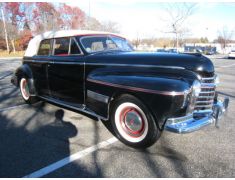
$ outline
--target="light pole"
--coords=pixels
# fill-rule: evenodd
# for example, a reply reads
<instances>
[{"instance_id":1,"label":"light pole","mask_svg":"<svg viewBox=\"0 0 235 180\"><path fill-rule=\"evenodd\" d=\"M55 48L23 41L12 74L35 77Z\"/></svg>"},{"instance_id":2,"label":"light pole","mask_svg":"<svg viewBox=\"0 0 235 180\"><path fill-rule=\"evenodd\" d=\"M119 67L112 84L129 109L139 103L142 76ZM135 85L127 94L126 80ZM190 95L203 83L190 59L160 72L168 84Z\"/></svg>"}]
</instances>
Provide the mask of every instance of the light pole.
<instances>
[{"instance_id":1,"label":"light pole","mask_svg":"<svg viewBox=\"0 0 235 180\"><path fill-rule=\"evenodd\" d=\"M178 53L179 39L178 34L178 30L175 24L171 25L173 26L173 32L175 33L176 37L176 47Z\"/></svg>"},{"instance_id":2,"label":"light pole","mask_svg":"<svg viewBox=\"0 0 235 180\"><path fill-rule=\"evenodd\" d=\"M6 28L5 17L4 16L3 9L1 9L2 16L3 20L4 29L5 37L6 44L8 53L9 53L9 47L8 36Z\"/></svg>"}]
</instances>

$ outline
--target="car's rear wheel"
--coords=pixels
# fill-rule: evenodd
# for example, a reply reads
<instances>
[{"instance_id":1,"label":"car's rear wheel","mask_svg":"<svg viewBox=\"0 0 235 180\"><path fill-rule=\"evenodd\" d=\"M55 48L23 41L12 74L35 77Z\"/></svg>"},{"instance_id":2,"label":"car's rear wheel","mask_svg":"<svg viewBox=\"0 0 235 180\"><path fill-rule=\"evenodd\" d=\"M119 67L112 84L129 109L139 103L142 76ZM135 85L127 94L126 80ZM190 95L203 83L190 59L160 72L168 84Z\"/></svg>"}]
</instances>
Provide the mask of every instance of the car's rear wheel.
<instances>
[{"instance_id":1,"label":"car's rear wheel","mask_svg":"<svg viewBox=\"0 0 235 180\"><path fill-rule=\"evenodd\" d=\"M26 77L22 77L20 80L19 84L22 97L26 103L30 104L34 103L38 101L37 97L31 95L29 90L29 86L28 79Z\"/></svg>"},{"instance_id":2,"label":"car's rear wheel","mask_svg":"<svg viewBox=\"0 0 235 180\"><path fill-rule=\"evenodd\" d=\"M160 132L152 115L143 103L138 99L133 96L128 95L124 95L119 98L115 101L114 106L111 113L111 123L113 127L115 134L119 139L121 141L127 145L137 148L145 148L150 146L155 143L160 136Z\"/></svg>"}]
</instances>

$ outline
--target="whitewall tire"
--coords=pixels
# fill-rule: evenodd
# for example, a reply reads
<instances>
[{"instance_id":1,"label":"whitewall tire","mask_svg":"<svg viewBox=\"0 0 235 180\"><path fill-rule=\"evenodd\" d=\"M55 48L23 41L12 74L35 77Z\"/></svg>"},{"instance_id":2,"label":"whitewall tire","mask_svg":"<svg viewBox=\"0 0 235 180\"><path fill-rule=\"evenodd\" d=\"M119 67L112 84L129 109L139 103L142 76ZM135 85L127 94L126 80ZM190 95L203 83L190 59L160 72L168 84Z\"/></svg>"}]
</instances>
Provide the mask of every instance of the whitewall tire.
<instances>
[{"instance_id":1,"label":"whitewall tire","mask_svg":"<svg viewBox=\"0 0 235 180\"><path fill-rule=\"evenodd\" d=\"M120 104L116 110L115 115L115 124L119 132L123 138L130 142L134 143L142 141L146 136L147 135L148 127L148 123L147 118L142 110L135 104L128 102L126 103L124 103Z\"/></svg>"},{"instance_id":2,"label":"whitewall tire","mask_svg":"<svg viewBox=\"0 0 235 180\"><path fill-rule=\"evenodd\" d=\"M20 88L22 96L25 101L29 100L30 96L28 83L26 78L21 78L20 81Z\"/></svg>"},{"instance_id":3,"label":"whitewall tire","mask_svg":"<svg viewBox=\"0 0 235 180\"><path fill-rule=\"evenodd\" d=\"M129 95L124 95L115 100L115 101L111 111L111 117L110 119L113 130L116 137L125 144L137 148L145 148L150 146L155 143L160 136L160 131L157 127L156 121L154 119L151 113L141 101L133 96Z\"/></svg>"},{"instance_id":4,"label":"whitewall tire","mask_svg":"<svg viewBox=\"0 0 235 180\"><path fill-rule=\"evenodd\" d=\"M27 78L23 76L23 77L20 78L19 85L22 97L26 103L31 104L32 104L38 101L38 98L36 96L32 96L30 93L28 80Z\"/></svg>"}]
</instances>

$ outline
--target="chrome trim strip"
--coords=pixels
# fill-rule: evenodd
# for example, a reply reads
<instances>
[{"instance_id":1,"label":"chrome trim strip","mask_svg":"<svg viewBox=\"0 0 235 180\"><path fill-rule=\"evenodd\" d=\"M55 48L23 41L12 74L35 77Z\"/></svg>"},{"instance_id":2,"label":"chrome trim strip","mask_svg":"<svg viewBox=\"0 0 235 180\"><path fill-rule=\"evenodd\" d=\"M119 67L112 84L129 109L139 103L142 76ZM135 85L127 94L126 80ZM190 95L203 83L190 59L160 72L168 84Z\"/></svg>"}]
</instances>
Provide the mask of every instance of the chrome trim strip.
<instances>
[{"instance_id":1,"label":"chrome trim strip","mask_svg":"<svg viewBox=\"0 0 235 180\"><path fill-rule=\"evenodd\" d=\"M216 92L214 91L201 91L200 94L206 94L209 93L207 94L214 93Z\"/></svg>"},{"instance_id":2,"label":"chrome trim strip","mask_svg":"<svg viewBox=\"0 0 235 180\"><path fill-rule=\"evenodd\" d=\"M199 96L196 98L201 99L213 99L215 97L213 96Z\"/></svg>"},{"instance_id":3,"label":"chrome trim strip","mask_svg":"<svg viewBox=\"0 0 235 180\"><path fill-rule=\"evenodd\" d=\"M201 89L210 89L215 88L215 86L201 86Z\"/></svg>"},{"instance_id":4,"label":"chrome trim strip","mask_svg":"<svg viewBox=\"0 0 235 180\"><path fill-rule=\"evenodd\" d=\"M87 91L87 95L88 97L96 100L97 101L105 103L108 103L109 99L109 97L95 92L88 90Z\"/></svg>"},{"instance_id":5,"label":"chrome trim strip","mask_svg":"<svg viewBox=\"0 0 235 180\"><path fill-rule=\"evenodd\" d=\"M211 105L195 105L195 107L212 107L213 104L209 104Z\"/></svg>"},{"instance_id":6,"label":"chrome trim strip","mask_svg":"<svg viewBox=\"0 0 235 180\"><path fill-rule=\"evenodd\" d=\"M195 114L205 114L203 115L208 114L209 114L213 112L212 109L207 110L209 109L205 110L196 110L192 112Z\"/></svg>"},{"instance_id":7,"label":"chrome trim strip","mask_svg":"<svg viewBox=\"0 0 235 180\"><path fill-rule=\"evenodd\" d=\"M204 101L196 101L196 104L201 103L213 103L214 100L208 100Z\"/></svg>"},{"instance_id":8,"label":"chrome trim strip","mask_svg":"<svg viewBox=\"0 0 235 180\"><path fill-rule=\"evenodd\" d=\"M134 91L143 92L155 94L168 95L175 96L180 95L184 95L186 92L185 91L181 92L167 91L162 91L147 89L135 87L123 85L116 84L102 81L97 80L93 80L88 78L87 81L95 83L104 85L109 86L120 88L126 89Z\"/></svg>"},{"instance_id":9,"label":"chrome trim strip","mask_svg":"<svg viewBox=\"0 0 235 180\"><path fill-rule=\"evenodd\" d=\"M84 65L84 62L68 62L62 61L64 62L57 61L53 61L52 65L53 64L62 64L75 65Z\"/></svg>"},{"instance_id":10,"label":"chrome trim strip","mask_svg":"<svg viewBox=\"0 0 235 180\"><path fill-rule=\"evenodd\" d=\"M212 88L216 87L215 84L211 85L207 84L205 86L205 84L202 86L200 87L204 89L205 88Z\"/></svg>"},{"instance_id":11,"label":"chrome trim strip","mask_svg":"<svg viewBox=\"0 0 235 180\"><path fill-rule=\"evenodd\" d=\"M153 65L146 65L130 64L123 64L107 63L108 64L100 63L87 63L86 61L86 65L92 66L90 65L103 66L111 66L128 67L135 67L152 68L157 68L174 69L179 69L181 70L186 68L174 66L169 66ZM24 60L24 62L42 63L59 64L83 64L83 62L67 62L63 61L61 62L49 60Z\"/></svg>"},{"instance_id":12,"label":"chrome trim strip","mask_svg":"<svg viewBox=\"0 0 235 180\"><path fill-rule=\"evenodd\" d=\"M29 62L36 63L34 62L38 63L45 64L53 62L50 60L33 60L23 59L23 62Z\"/></svg>"},{"instance_id":13,"label":"chrome trim strip","mask_svg":"<svg viewBox=\"0 0 235 180\"><path fill-rule=\"evenodd\" d=\"M204 80L214 80L215 76L207 78L202 78L202 82Z\"/></svg>"},{"instance_id":14,"label":"chrome trim strip","mask_svg":"<svg viewBox=\"0 0 235 180\"><path fill-rule=\"evenodd\" d=\"M214 87L215 85L215 83L201 83L202 86L210 86Z\"/></svg>"},{"instance_id":15,"label":"chrome trim strip","mask_svg":"<svg viewBox=\"0 0 235 180\"><path fill-rule=\"evenodd\" d=\"M109 65L107 66L113 66L128 67L137 67L150 68L154 68L152 67L159 68L174 69L185 69L184 67L176 66L171 66L155 65L151 65L135 64L126 64L110 63L105 64L103 63L86 63L86 65L94 65L105 66Z\"/></svg>"},{"instance_id":16,"label":"chrome trim strip","mask_svg":"<svg viewBox=\"0 0 235 180\"><path fill-rule=\"evenodd\" d=\"M80 61L76 62L69 62L61 61L63 62L58 61L48 60L24 60L24 62L40 63L43 64L41 63L48 64L62 64L77 65L82 65L85 63Z\"/></svg>"},{"instance_id":17,"label":"chrome trim strip","mask_svg":"<svg viewBox=\"0 0 235 180\"><path fill-rule=\"evenodd\" d=\"M84 108L80 108L72 106L68 104L63 103L63 102L52 98L48 98L43 96L37 96L39 97L49 102L50 102L61 105L68 108L79 111L83 112L96 117L99 119L105 120L105 121L109 119L107 118L96 114L96 113L85 109L85 106L82 107Z\"/></svg>"}]
</instances>

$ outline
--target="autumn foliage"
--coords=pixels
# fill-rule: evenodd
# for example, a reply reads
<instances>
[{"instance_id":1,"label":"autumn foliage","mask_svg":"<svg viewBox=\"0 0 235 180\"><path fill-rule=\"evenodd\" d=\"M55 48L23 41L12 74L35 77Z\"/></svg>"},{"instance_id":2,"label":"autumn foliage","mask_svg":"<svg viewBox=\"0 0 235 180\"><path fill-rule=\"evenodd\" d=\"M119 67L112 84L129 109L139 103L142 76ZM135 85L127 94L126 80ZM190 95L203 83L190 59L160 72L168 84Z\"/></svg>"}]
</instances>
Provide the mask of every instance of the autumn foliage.
<instances>
[{"instance_id":1,"label":"autumn foliage","mask_svg":"<svg viewBox=\"0 0 235 180\"><path fill-rule=\"evenodd\" d=\"M58 3L54 4L46 2L5 2L0 4L0 8L3 10L6 23L6 28L8 35L8 39L11 50L22 50L26 48L29 41L34 35L47 31L53 30L68 29L81 29L84 25L86 15L80 8L76 7L71 7L65 4ZM0 49L6 49L6 46L4 33L3 18L4 17L0 16Z\"/></svg>"}]
</instances>

